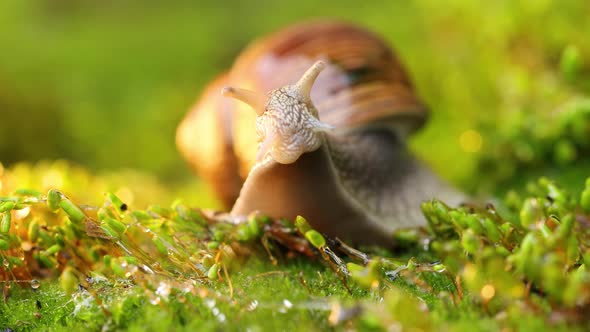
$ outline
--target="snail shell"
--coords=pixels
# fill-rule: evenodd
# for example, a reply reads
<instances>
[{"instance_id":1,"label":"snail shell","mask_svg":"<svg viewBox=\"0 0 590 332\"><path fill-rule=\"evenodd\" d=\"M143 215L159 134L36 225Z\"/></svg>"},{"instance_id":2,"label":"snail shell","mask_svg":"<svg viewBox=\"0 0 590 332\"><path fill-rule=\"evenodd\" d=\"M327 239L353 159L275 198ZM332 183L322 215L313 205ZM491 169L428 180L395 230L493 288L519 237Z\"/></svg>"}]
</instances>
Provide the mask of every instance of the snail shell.
<instances>
[{"instance_id":1,"label":"snail shell","mask_svg":"<svg viewBox=\"0 0 590 332\"><path fill-rule=\"evenodd\" d=\"M360 243L390 243L390 232L397 228L425 223L419 211L419 202L435 194L454 198L459 196L405 150L405 138L424 124L428 114L427 109L416 95L407 73L386 43L374 34L352 24L330 21L319 21L292 26L252 43L238 58L231 70L212 82L196 105L178 128L177 144L182 154L204 179L210 182L226 207L233 205L232 214L246 214L255 210L276 217L294 218L298 214L305 216L319 230ZM257 116L245 103L221 97L220 88L230 85L258 92L271 91L295 82L319 59L326 65L311 85L309 110L325 124L337 128L321 140L321 148L302 155L295 163L287 165L264 165L264 171L254 172L253 167L262 170L256 149L259 134L253 129Z\"/></svg>"}]
</instances>

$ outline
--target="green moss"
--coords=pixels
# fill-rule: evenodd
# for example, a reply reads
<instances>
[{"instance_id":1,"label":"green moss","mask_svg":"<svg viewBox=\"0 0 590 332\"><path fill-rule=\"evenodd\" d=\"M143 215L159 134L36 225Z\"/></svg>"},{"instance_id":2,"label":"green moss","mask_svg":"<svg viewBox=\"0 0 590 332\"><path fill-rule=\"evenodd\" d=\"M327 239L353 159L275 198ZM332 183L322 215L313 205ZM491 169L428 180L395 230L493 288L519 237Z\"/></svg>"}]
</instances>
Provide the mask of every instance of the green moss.
<instances>
[{"instance_id":1,"label":"green moss","mask_svg":"<svg viewBox=\"0 0 590 332\"><path fill-rule=\"evenodd\" d=\"M585 329L585 321L578 318L590 304L590 273L586 269L590 233L580 223L589 216L584 214L585 194L572 194L545 177L528 186L523 198L510 197L508 209L517 210L505 217L493 207L450 207L437 200L423 203L423 210L429 222L428 230L414 232L406 251L395 255L381 250L364 253L346 250L331 251L328 239L320 245L309 235L313 228L301 235L296 225L284 220L259 223L252 220L236 226L175 202L169 207L154 207L147 210L121 209L108 194L102 208L81 207L73 201L54 212L44 202L45 196L23 194L1 197L13 210L20 209L28 213L15 213L21 232L16 229L1 235L8 246L0 253L4 262L5 300L1 308L0 326L24 330L45 329L112 328L133 330L148 326L154 329L221 329L301 330L355 327L365 329L384 329L393 324L400 324L406 328L463 330L474 320L478 329L516 328L525 330L548 324L558 329L567 327ZM79 211L77 219L86 221L84 228L68 219L70 211ZM26 274L55 276L41 279L41 285L25 278ZM111 234L100 227L100 219L108 224L117 224ZM30 224L44 226L35 237L30 236ZM279 245L278 238L299 242L297 246ZM221 241L211 246L214 233ZM295 251L306 252L310 257L296 255ZM401 230L401 237L407 237L409 230ZM531 213L531 202L535 202L535 212Z\"/></svg>"}]
</instances>

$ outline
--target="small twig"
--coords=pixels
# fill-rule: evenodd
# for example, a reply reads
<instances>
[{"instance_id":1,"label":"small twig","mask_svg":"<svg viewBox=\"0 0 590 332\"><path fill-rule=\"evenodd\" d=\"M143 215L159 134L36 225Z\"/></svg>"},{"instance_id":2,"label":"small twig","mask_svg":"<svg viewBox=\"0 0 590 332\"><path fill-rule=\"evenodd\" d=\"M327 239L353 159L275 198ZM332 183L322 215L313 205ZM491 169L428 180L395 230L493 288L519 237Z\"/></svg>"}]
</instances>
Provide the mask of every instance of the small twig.
<instances>
[{"instance_id":1,"label":"small twig","mask_svg":"<svg viewBox=\"0 0 590 332\"><path fill-rule=\"evenodd\" d=\"M463 290L461 282L461 279L459 275L457 275L454 282L456 290L457 290L460 302L463 298Z\"/></svg>"},{"instance_id":2,"label":"small twig","mask_svg":"<svg viewBox=\"0 0 590 332\"><path fill-rule=\"evenodd\" d=\"M298 275L298 278L301 283L308 292L309 293L311 293L311 291L308 286L306 280L304 278L303 271L300 271Z\"/></svg>"},{"instance_id":3,"label":"small twig","mask_svg":"<svg viewBox=\"0 0 590 332\"><path fill-rule=\"evenodd\" d=\"M268 255L271 262L274 266L278 265L278 261L277 260L272 253L269 247L269 242L268 244L269 239L268 235L266 233L262 236L261 241L262 245Z\"/></svg>"},{"instance_id":4,"label":"small twig","mask_svg":"<svg viewBox=\"0 0 590 332\"><path fill-rule=\"evenodd\" d=\"M349 257L353 259L357 259L363 263L363 265L367 265L369 262L371 258L370 256L356 249L349 246L340 239L335 237L336 249L342 252Z\"/></svg>"},{"instance_id":5,"label":"small twig","mask_svg":"<svg viewBox=\"0 0 590 332\"><path fill-rule=\"evenodd\" d=\"M224 264L222 264L222 269L223 267L224 274L228 283L228 286L230 290L230 299L233 299L233 287L232 282L227 271L226 265Z\"/></svg>"},{"instance_id":6,"label":"small twig","mask_svg":"<svg viewBox=\"0 0 590 332\"><path fill-rule=\"evenodd\" d=\"M346 267L343 262L330 248L326 246L319 250L321 255L324 260L328 262L333 271L335 271L344 286L351 295L352 292L348 285L346 281L346 276L350 273Z\"/></svg>"}]
</instances>

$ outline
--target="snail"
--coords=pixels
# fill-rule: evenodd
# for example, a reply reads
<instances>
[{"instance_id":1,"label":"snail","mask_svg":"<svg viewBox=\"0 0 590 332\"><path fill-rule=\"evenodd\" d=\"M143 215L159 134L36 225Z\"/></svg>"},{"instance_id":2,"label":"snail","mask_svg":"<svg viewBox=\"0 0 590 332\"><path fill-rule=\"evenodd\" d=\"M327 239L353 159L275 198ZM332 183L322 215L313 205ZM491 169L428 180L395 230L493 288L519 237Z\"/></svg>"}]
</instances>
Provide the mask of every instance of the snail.
<instances>
[{"instance_id":1,"label":"snail","mask_svg":"<svg viewBox=\"0 0 590 332\"><path fill-rule=\"evenodd\" d=\"M224 205L231 208L231 215L244 216L256 211L272 217L293 219L300 214L318 231L358 244L392 245L392 234L396 229L425 225L426 221L420 210L420 202L436 197L452 204L460 203L465 196L434 174L427 166L412 155L405 143L408 136L424 125L429 112L417 96L406 72L393 52L381 38L366 30L352 24L334 21L318 21L294 25L254 42L237 59L230 71L222 75L206 88L200 100L179 126L177 132L177 145L182 154L204 179L211 183Z\"/></svg>"}]
</instances>

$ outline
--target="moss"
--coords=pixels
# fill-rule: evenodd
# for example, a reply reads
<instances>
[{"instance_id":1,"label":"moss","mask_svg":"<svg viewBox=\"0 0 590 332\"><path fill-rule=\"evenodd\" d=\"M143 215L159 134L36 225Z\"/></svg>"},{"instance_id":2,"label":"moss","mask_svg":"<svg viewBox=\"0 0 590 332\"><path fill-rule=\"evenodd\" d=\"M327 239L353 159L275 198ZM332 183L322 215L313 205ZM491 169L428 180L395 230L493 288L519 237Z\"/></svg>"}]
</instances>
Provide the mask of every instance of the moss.
<instances>
[{"instance_id":1,"label":"moss","mask_svg":"<svg viewBox=\"0 0 590 332\"><path fill-rule=\"evenodd\" d=\"M47 329L78 329L86 325L92 330L110 328L134 330L149 327L154 330L172 329L237 330L247 327L256 330L307 330L337 328L385 329L397 324L406 328L463 330L475 325L480 330L493 330L505 327L528 330L547 324L557 329L585 329L583 314L590 305L590 275L586 268L590 233L582 225L587 219L585 182L576 193L571 193L544 177L527 186L527 192L510 196L502 214L493 205L452 207L436 200L423 203L423 211L429 222L428 228L421 230L402 230L396 237L407 239L403 252L392 253L383 250L353 251L325 236L321 246L309 241L309 224L301 234L301 221L296 225L284 220L254 219L237 226L176 201L169 207L155 206L142 211L130 208L115 194L107 194L100 208L82 205L51 189L48 196L60 197L55 211L56 200L29 190L19 190L1 198L4 212L12 215L14 227L1 236L8 246L2 252L5 302L1 306L0 326L22 330ZM3 175L4 182L13 176L10 168ZM41 288L37 282L31 278L41 278Z\"/></svg>"}]
</instances>

